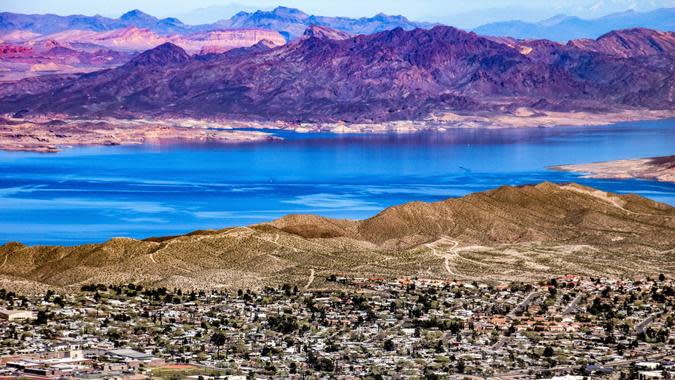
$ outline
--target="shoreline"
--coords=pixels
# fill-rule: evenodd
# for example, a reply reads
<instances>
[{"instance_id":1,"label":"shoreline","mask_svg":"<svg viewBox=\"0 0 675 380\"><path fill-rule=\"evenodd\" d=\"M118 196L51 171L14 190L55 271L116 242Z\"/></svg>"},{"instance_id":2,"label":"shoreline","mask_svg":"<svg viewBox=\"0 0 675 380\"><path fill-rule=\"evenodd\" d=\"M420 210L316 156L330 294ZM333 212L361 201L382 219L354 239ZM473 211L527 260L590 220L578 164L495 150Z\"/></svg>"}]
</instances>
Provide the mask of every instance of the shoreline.
<instances>
[{"instance_id":1,"label":"shoreline","mask_svg":"<svg viewBox=\"0 0 675 380\"><path fill-rule=\"evenodd\" d=\"M50 153L57 153L64 149L79 146L103 146L136 145L152 143L160 144L172 141L189 141L235 143L255 142L281 139L271 134L260 131L241 131L218 129L210 129L151 120L135 120L131 121L105 120L92 121L70 119L66 121L59 119L42 119L34 120L14 119L6 120L0 121L0 151L17 152Z\"/></svg>"},{"instance_id":2,"label":"shoreline","mask_svg":"<svg viewBox=\"0 0 675 380\"><path fill-rule=\"evenodd\" d=\"M448 129L497 129L520 128L588 127L610 125L624 122L675 119L675 110L650 111L646 110L629 110L603 114L584 112L542 112L524 108L520 108L511 113L463 115L452 113L435 114L424 120L412 120L360 123L328 122L304 123L294 123L283 121L256 121L221 119L196 119L177 117L125 119L112 118L90 119L71 118L67 115L47 115L30 118L13 118L6 115L0 119L0 151L56 153L65 148L77 146L134 145L169 141L207 141L231 143L259 142L269 140L281 140L272 131L288 131L298 133L319 133L352 134L414 133L426 131L444 131Z\"/></svg>"},{"instance_id":3,"label":"shoreline","mask_svg":"<svg viewBox=\"0 0 675 380\"><path fill-rule=\"evenodd\" d=\"M637 179L671 183L675 184L675 155L672 156L619 160L581 164L550 166L548 169L567 172L581 173L583 178L606 179Z\"/></svg>"}]
</instances>

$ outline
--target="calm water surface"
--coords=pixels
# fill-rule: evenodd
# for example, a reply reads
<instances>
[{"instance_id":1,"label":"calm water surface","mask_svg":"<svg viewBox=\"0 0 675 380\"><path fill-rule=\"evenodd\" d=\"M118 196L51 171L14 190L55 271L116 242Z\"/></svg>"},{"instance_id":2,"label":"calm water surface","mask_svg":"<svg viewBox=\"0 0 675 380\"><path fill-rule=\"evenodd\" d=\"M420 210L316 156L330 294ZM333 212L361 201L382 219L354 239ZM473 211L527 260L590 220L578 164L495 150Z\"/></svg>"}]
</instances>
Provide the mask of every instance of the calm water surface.
<instances>
[{"instance_id":1,"label":"calm water surface","mask_svg":"<svg viewBox=\"0 0 675 380\"><path fill-rule=\"evenodd\" d=\"M626 181L582 179L578 175L547 170L546 166L675 154L675 120L627 123L612 126L585 128L570 127L530 129L474 130L464 129L403 135L349 135L281 133L285 141L233 145L211 144L75 148L55 155L0 152L0 242L19 241L30 244L74 244L99 241L116 236L144 237L183 233L193 230L263 222L290 213L317 213L328 217L359 218L370 217L385 207L414 200L434 201L500 186L535 183L547 180L557 182L573 181L619 193L634 192L675 206L675 185L637 180Z\"/></svg>"}]
</instances>

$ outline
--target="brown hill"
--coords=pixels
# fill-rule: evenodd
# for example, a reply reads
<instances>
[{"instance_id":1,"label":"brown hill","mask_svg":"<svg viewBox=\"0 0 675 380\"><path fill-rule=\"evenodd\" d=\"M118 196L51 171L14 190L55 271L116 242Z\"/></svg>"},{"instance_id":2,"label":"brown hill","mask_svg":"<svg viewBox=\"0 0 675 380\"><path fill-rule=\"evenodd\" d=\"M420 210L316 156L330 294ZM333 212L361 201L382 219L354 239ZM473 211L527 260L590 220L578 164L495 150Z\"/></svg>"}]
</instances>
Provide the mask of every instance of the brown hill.
<instances>
[{"instance_id":1,"label":"brown hill","mask_svg":"<svg viewBox=\"0 0 675 380\"><path fill-rule=\"evenodd\" d=\"M570 273L600 276L626 276L675 272L675 208L634 195L617 195L573 184L565 185L543 183L535 186L507 187L435 203L417 202L389 208L374 217L362 221L334 220L311 215L293 215L265 224L214 231L203 231L183 236L149 239L144 241L117 238L104 243L70 247L25 246L14 242L0 247L0 285L6 287L45 286L69 287L95 282L108 283L131 282L188 288L253 287L288 282L309 287L326 285L325 278L331 274L395 277L414 276L502 281L515 280L525 281Z\"/></svg>"}]
</instances>

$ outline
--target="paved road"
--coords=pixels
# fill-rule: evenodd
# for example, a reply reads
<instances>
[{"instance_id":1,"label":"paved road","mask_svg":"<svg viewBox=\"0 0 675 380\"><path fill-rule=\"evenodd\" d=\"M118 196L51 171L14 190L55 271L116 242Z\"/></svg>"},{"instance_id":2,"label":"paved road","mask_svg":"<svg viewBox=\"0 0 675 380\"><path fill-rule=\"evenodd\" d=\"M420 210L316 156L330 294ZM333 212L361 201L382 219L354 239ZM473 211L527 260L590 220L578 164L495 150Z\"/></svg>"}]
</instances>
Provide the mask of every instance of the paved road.
<instances>
[{"instance_id":1,"label":"paved road","mask_svg":"<svg viewBox=\"0 0 675 380\"><path fill-rule=\"evenodd\" d=\"M576 296L574 300L572 300L570 304L566 307L562 314L564 315L568 315L576 311L577 306L580 301L583 297L583 294L580 293L580 294Z\"/></svg>"},{"instance_id":2,"label":"paved road","mask_svg":"<svg viewBox=\"0 0 675 380\"><path fill-rule=\"evenodd\" d=\"M499 341L492 346L493 350L498 350L502 348L507 342L509 337L504 336L502 337L501 337Z\"/></svg>"},{"instance_id":3,"label":"paved road","mask_svg":"<svg viewBox=\"0 0 675 380\"><path fill-rule=\"evenodd\" d=\"M649 326L649 325L662 313L658 312L651 315L644 320L638 324L636 326L636 331L639 333L644 333Z\"/></svg>"},{"instance_id":4,"label":"paved road","mask_svg":"<svg viewBox=\"0 0 675 380\"><path fill-rule=\"evenodd\" d=\"M510 312L509 312L508 316L513 317L514 317L516 313L520 310L525 310L536 297L539 296L539 293L535 291L532 291L523 301Z\"/></svg>"},{"instance_id":5,"label":"paved road","mask_svg":"<svg viewBox=\"0 0 675 380\"><path fill-rule=\"evenodd\" d=\"M508 314L509 317L513 318L518 310L523 310L528 307L531 302L540 294L535 291L533 291L518 305L512 310ZM493 350L497 350L502 348L507 342L509 337L502 336L499 341L492 346Z\"/></svg>"},{"instance_id":6,"label":"paved road","mask_svg":"<svg viewBox=\"0 0 675 380\"><path fill-rule=\"evenodd\" d=\"M547 371L554 372L570 372L578 369L579 365L574 365L570 366L560 366L548 368L531 368L511 371L488 378L489 379L499 379L503 380L507 379L526 378L532 378L526 375L531 371L535 374ZM628 366L634 362L656 360L667 356L669 354L658 353L657 354L647 355L626 360L621 360L609 362L601 365L603 367L615 368L619 367L623 368Z\"/></svg>"}]
</instances>

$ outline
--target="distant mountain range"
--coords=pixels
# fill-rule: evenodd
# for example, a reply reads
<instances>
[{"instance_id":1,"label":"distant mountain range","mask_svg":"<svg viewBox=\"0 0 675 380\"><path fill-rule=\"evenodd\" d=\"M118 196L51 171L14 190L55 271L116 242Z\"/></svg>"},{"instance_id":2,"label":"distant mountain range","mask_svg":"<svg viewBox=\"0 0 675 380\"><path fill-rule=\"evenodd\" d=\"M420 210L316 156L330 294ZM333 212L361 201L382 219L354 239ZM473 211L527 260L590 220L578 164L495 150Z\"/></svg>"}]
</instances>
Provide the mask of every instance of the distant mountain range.
<instances>
[{"instance_id":1,"label":"distant mountain range","mask_svg":"<svg viewBox=\"0 0 675 380\"><path fill-rule=\"evenodd\" d=\"M223 29L267 29L279 32L288 40L299 38L307 28L313 25L326 27L354 35L361 34L371 34L400 27L405 30L411 30L417 28L432 28L433 23L411 21L402 16L391 16L380 13L372 17L362 18L332 17L309 15L297 9L285 7L278 7L272 10L261 10L246 12L238 12L231 17L208 24L189 25L174 17L158 18L137 10L130 11L117 18L78 15L62 16L49 14L43 15L30 15L5 12L0 14L0 33L19 30L45 35L72 30L84 30L101 32L132 27L149 30L162 35L178 34L183 35ZM629 11L611 14L600 18L590 19L561 15L535 23L514 20L487 24L474 29L477 34L492 36L505 36L521 39L546 39L563 42L574 39L589 38L596 38L611 31L638 27L666 31L675 31L675 8L665 8L647 12Z\"/></svg>"},{"instance_id":2,"label":"distant mountain range","mask_svg":"<svg viewBox=\"0 0 675 380\"><path fill-rule=\"evenodd\" d=\"M201 117L213 116L244 119L250 118L295 121L375 121L425 118L436 112L503 112L521 107L546 110L603 112L629 108L670 110L674 108L675 75L673 34L641 29L612 32L595 41L579 41L564 45L544 40L525 41L506 38L488 38L446 26L406 31L401 28L369 35L350 37L323 27L310 27L302 38L277 48L259 45L207 56L192 56L170 42L143 53L123 66L64 80L53 78L20 82L0 90L0 112L41 113L63 113L92 116L175 115Z\"/></svg>"},{"instance_id":3,"label":"distant mountain range","mask_svg":"<svg viewBox=\"0 0 675 380\"><path fill-rule=\"evenodd\" d=\"M428 28L434 25L430 23L413 22L402 16L389 16L381 13L369 18L361 18L357 19L342 17L326 17L309 15L299 10L285 7L278 7L271 11L239 12L230 19L218 21L214 25L224 28L263 28L275 30L287 35L290 40L301 36L308 27L313 25L326 27L351 34L370 34L396 28L407 30L418 28Z\"/></svg>"},{"instance_id":4,"label":"distant mountain range","mask_svg":"<svg viewBox=\"0 0 675 380\"><path fill-rule=\"evenodd\" d=\"M584 19L564 15L558 16L536 23L531 23L520 21L497 22L484 25L474 29L477 34L492 36L507 36L519 39L545 39L562 42L575 39L588 38L595 38L614 30L633 28L646 28L664 31L675 31L675 8L665 8L643 13L630 11L608 15L597 19Z\"/></svg>"},{"instance_id":5,"label":"distant mountain range","mask_svg":"<svg viewBox=\"0 0 675 380\"><path fill-rule=\"evenodd\" d=\"M71 30L109 31L129 27L144 28L163 35L174 34L185 34L225 29L240 29L245 28L274 30L280 32L289 40L301 36L305 29L311 25L324 26L351 34L369 34L399 27L408 30L418 27L429 27L433 24L412 22L402 16L391 16L380 14L373 17L355 19L340 17L328 17L309 15L299 10L285 7L278 7L271 11L239 12L229 19L218 21L212 24L188 25L175 18L158 19L139 10L132 10L115 19L99 16L90 16L74 15L68 16L48 15L30 15L5 12L0 13L0 32L5 31L23 30L41 34L51 34Z\"/></svg>"},{"instance_id":6,"label":"distant mountain range","mask_svg":"<svg viewBox=\"0 0 675 380\"><path fill-rule=\"evenodd\" d=\"M268 41L271 46L280 46L286 43L284 37L276 31L264 29L236 29L220 30L168 36L158 34L148 29L133 27L129 27L101 32L83 30L69 30L47 35L39 35L11 32L7 34L0 33L0 40L5 44L20 44L30 46L42 44L49 41L53 44L57 44L80 50L93 51L101 49L108 49L117 51L140 52L150 49L167 42L171 42L181 47L192 54L198 53L203 50L207 52L223 52L233 48L248 47L264 40Z\"/></svg>"},{"instance_id":7,"label":"distant mountain range","mask_svg":"<svg viewBox=\"0 0 675 380\"><path fill-rule=\"evenodd\" d=\"M132 27L107 31L69 30L47 35L24 31L15 31L0 34L0 80L7 81L42 75L89 72L121 65L140 52L150 49L167 42L171 42L193 54L209 54L220 53L233 49L252 46L262 42L269 47L280 46L286 43L285 38L277 31L258 29L236 29L209 31L178 35L161 35L150 30Z\"/></svg>"},{"instance_id":8,"label":"distant mountain range","mask_svg":"<svg viewBox=\"0 0 675 380\"><path fill-rule=\"evenodd\" d=\"M43 40L25 44L16 44L0 43L0 80L5 81L17 80L29 77L54 74L70 74L90 72L118 66L127 62L133 57L134 53L101 48L92 51L74 49L60 44L52 40Z\"/></svg>"},{"instance_id":9,"label":"distant mountain range","mask_svg":"<svg viewBox=\"0 0 675 380\"><path fill-rule=\"evenodd\" d=\"M7 31L18 30L29 31L40 34L51 34L71 30L107 31L131 27L144 28L162 34L178 34L202 31L213 29L206 26L193 26L184 24L176 18L166 18L160 19L144 13L139 10L132 10L115 19L98 15L94 16L75 15L65 16L50 14L21 14L6 12L0 13L0 31Z\"/></svg>"}]
</instances>

